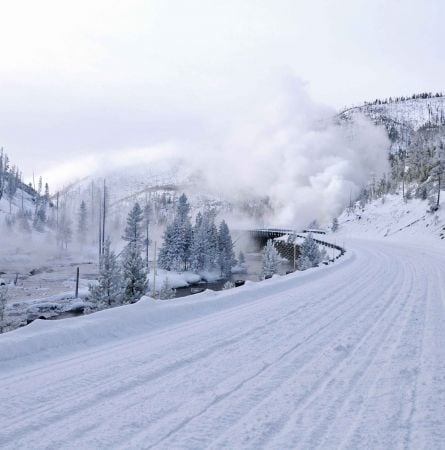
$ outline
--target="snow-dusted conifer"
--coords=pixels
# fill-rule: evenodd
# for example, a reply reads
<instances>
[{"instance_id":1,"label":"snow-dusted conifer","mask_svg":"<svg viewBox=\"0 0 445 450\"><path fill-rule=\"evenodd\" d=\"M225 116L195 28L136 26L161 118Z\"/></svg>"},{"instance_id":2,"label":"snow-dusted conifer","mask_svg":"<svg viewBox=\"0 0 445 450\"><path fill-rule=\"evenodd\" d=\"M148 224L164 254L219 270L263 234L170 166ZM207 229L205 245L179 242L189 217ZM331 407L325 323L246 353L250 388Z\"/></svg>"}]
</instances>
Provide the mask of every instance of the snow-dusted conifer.
<instances>
[{"instance_id":1,"label":"snow-dusted conifer","mask_svg":"<svg viewBox=\"0 0 445 450\"><path fill-rule=\"evenodd\" d=\"M300 270L305 270L309 268L317 266L321 261L321 256L320 251L317 244L313 239L311 234L308 234L300 246L300 255L298 259L298 266Z\"/></svg>"},{"instance_id":2,"label":"snow-dusted conifer","mask_svg":"<svg viewBox=\"0 0 445 450\"><path fill-rule=\"evenodd\" d=\"M123 252L122 270L123 274L124 290L124 301L128 303L132 303L140 299L146 292L148 287L147 272L145 264L141 256L141 251L143 240L142 224L143 218L143 212L137 202L127 216L127 224L123 238L128 243Z\"/></svg>"},{"instance_id":3,"label":"snow-dusted conifer","mask_svg":"<svg viewBox=\"0 0 445 450\"><path fill-rule=\"evenodd\" d=\"M79 208L78 217L78 223L77 230L78 240L80 244L84 244L86 241L88 230L88 224L87 209L85 201L82 200L82 201Z\"/></svg>"},{"instance_id":4,"label":"snow-dusted conifer","mask_svg":"<svg viewBox=\"0 0 445 450\"><path fill-rule=\"evenodd\" d=\"M143 217L143 213L141 208L138 202L136 202L133 207L128 214L127 218L127 222L122 239L129 243L127 245L133 244L140 249L141 249L144 237L142 227Z\"/></svg>"},{"instance_id":5,"label":"snow-dusted conifer","mask_svg":"<svg viewBox=\"0 0 445 450\"><path fill-rule=\"evenodd\" d=\"M6 308L8 289L6 286L0 286L0 333L2 333L5 325L4 316Z\"/></svg>"},{"instance_id":6,"label":"snow-dusted conifer","mask_svg":"<svg viewBox=\"0 0 445 450\"><path fill-rule=\"evenodd\" d=\"M338 230L339 226L338 220L335 216L335 218L333 218L331 228L332 232L336 232Z\"/></svg>"},{"instance_id":7,"label":"snow-dusted conifer","mask_svg":"<svg viewBox=\"0 0 445 450\"><path fill-rule=\"evenodd\" d=\"M89 288L93 302L100 306L105 305L109 306L115 303L119 303L122 301L123 287L121 270L114 252L110 249L111 243L108 237L105 242L103 255L100 255L98 285L89 285Z\"/></svg>"},{"instance_id":8,"label":"snow-dusted conifer","mask_svg":"<svg viewBox=\"0 0 445 450\"><path fill-rule=\"evenodd\" d=\"M269 239L263 251L263 276L270 276L277 273L280 263L280 257L278 252L274 245L273 240Z\"/></svg>"},{"instance_id":9,"label":"snow-dusted conifer","mask_svg":"<svg viewBox=\"0 0 445 450\"><path fill-rule=\"evenodd\" d=\"M223 220L220 225L219 229L218 238L218 247L219 253L218 258L221 274L223 277L228 278L231 274L231 269L236 263L235 255L233 249L233 244L229 229L225 221Z\"/></svg>"},{"instance_id":10,"label":"snow-dusted conifer","mask_svg":"<svg viewBox=\"0 0 445 450\"><path fill-rule=\"evenodd\" d=\"M164 233L164 241L159 254L159 266L167 270L187 270L190 264L190 255L192 236L192 227L189 215L190 208L186 195L182 194L179 199L175 217L172 223L168 225Z\"/></svg>"}]
</instances>

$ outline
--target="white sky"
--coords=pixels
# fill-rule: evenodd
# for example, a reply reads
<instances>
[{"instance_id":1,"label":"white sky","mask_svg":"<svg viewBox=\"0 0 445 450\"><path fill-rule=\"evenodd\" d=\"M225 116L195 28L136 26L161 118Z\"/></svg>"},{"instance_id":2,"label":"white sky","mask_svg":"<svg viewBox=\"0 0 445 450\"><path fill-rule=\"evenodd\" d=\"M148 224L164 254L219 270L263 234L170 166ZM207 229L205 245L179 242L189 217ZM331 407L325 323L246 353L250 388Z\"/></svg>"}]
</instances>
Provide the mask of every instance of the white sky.
<instances>
[{"instance_id":1,"label":"white sky","mask_svg":"<svg viewBox=\"0 0 445 450\"><path fill-rule=\"evenodd\" d=\"M28 176L33 169L38 173L76 157L131 148L144 148L170 139L190 141L204 133L211 133L215 122L223 122L240 109L250 109L263 90L276 80L276 74L291 74L303 81L310 95L317 101L337 108L368 99L444 89L445 2L438 0L223 0L38 0L0 0L0 143Z\"/></svg>"}]
</instances>

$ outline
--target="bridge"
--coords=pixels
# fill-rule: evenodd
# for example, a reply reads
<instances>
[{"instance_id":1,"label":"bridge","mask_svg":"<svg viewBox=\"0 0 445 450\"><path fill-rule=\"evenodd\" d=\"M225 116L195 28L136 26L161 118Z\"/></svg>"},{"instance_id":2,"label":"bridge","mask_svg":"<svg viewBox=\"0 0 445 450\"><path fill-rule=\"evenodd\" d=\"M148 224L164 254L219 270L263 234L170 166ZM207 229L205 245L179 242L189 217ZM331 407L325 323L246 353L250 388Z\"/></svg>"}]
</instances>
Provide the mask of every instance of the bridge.
<instances>
[{"instance_id":1,"label":"bridge","mask_svg":"<svg viewBox=\"0 0 445 450\"><path fill-rule=\"evenodd\" d=\"M275 228L261 228L248 230L246 232L255 246L256 251L262 249L266 244L268 240L272 239L275 247L282 257L288 259L292 264L299 256L299 245L292 242L288 242L284 240L275 240L284 236L294 236L302 239L306 238L309 233L314 234L323 235L327 233L322 230L302 230L304 234L298 233L294 230ZM337 256L333 257L330 261L333 261L344 255L346 251L343 247L317 238L313 238L316 243L330 249L334 249L340 252Z\"/></svg>"}]
</instances>

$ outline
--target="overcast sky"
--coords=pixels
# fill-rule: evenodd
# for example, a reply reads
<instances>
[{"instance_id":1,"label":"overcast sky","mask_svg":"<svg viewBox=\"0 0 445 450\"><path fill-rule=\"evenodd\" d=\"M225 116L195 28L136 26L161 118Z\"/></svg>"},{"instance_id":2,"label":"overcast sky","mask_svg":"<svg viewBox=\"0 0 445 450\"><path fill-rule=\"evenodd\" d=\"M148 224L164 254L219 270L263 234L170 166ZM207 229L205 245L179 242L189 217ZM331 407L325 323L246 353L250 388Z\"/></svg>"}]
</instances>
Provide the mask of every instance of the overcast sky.
<instances>
[{"instance_id":1,"label":"overcast sky","mask_svg":"<svg viewBox=\"0 0 445 450\"><path fill-rule=\"evenodd\" d=\"M38 173L54 170L61 162L89 155L124 149L139 149L170 140L189 142L204 134L211 134L216 122L223 123L240 109L254 108L254 100L283 74L301 79L313 100L336 108L374 98L407 94L427 90L444 90L445 1L439 0L186 0L0 0L0 143L28 176L33 169Z\"/></svg>"}]
</instances>

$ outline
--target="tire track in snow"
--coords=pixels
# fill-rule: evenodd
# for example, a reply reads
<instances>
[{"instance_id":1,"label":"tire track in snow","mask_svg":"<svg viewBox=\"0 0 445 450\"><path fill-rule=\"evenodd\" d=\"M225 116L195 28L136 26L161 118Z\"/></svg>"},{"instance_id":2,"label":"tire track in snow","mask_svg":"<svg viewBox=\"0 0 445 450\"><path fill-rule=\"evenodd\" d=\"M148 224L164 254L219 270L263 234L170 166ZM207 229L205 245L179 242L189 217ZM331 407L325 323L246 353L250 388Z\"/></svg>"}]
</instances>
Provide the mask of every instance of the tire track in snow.
<instances>
[{"instance_id":1,"label":"tire track in snow","mask_svg":"<svg viewBox=\"0 0 445 450\"><path fill-rule=\"evenodd\" d=\"M9 436L10 440L20 429L20 432L26 434L33 431L33 427L31 423L26 424L26 420L30 418L33 419L46 413L54 413L48 418L44 427L51 425L56 421L63 420L64 417L83 411L87 407L89 403L103 399L108 399L114 396L120 396L129 391L135 389L168 373L179 366L178 361L172 365L159 369L151 377L145 376L139 380L134 380L127 376L128 382L126 386L123 386L120 379L114 389L107 388L105 391L97 392L97 386L87 381L85 385L89 387L94 396L93 399L89 399L78 405L74 408L69 406L63 411L57 410L59 396L54 396L54 403L43 402L44 409L40 408L36 411L30 411L27 416L20 416L15 424L19 426L19 430L15 429L10 432ZM180 367L190 365L196 358L197 362L205 356L210 356L214 350L219 348L220 346L216 344L215 348L206 348L205 350L194 355L193 359L189 357L181 362ZM80 389L72 394L71 398L68 396L64 396L64 404L69 403L74 399L83 399L88 392ZM238 342L242 335L249 335L251 331L244 332L224 343L228 345ZM42 432L42 426L37 419L35 427L35 431ZM321 314L316 311L319 314L314 318L314 322L317 322L321 316L325 316L326 312ZM343 305L347 300L342 298L334 306ZM255 328L254 331L265 329L271 323ZM317 305L330 297L331 293L322 299L316 302ZM277 322L289 319L280 317L271 322ZM292 313L296 314L302 309L298 306ZM5 428L11 427L13 424L5 423ZM2 437L6 442L8 439L8 434ZM343 287L339 287L336 291L340 292ZM135 368L136 373L141 368ZM50 392L52 398L54 393ZM99 377L102 383L103 378ZM54 421L50 421L52 416ZM234 315L237 311L231 313Z\"/></svg>"},{"instance_id":2,"label":"tire track in snow","mask_svg":"<svg viewBox=\"0 0 445 450\"><path fill-rule=\"evenodd\" d=\"M199 417L203 414L208 411L209 407L206 407L205 410L200 412L201 413L196 414L188 420L187 420L186 424L190 423L192 419L193 420ZM295 375L295 371L292 367L295 367L295 362L293 362L289 365L292 369L288 376ZM273 364L268 364L270 365L261 370L260 374L269 368L273 368ZM362 309L360 304L356 305L358 310L364 313L368 312ZM233 410L233 405L237 403L235 399L234 403L231 399L231 404L230 409ZM196 443L200 447L208 444L203 442ZM213 429L211 430L206 430L209 432L211 431L213 436L217 430ZM227 396L224 396L224 398L218 399L218 403L223 400L225 400ZM134 443L138 446L142 442L138 440ZM171 448L171 442L166 444L167 448ZM175 432L180 431L184 426L178 428ZM351 318L344 320L344 323L347 323ZM215 406L215 402L208 406L211 407ZM229 393L231 395L237 391L235 390ZM208 433L203 432L204 435L208 436ZM183 446L185 442L181 442L181 446ZM357 286L354 286L353 289L357 289ZM172 436L172 433L169 433L168 436ZM318 342L316 347L320 346ZM157 444L158 446L160 442L158 440ZM237 417L232 420L237 420ZM290 355L293 352L289 352ZM283 383L286 380L282 380ZM283 356L288 356L287 354ZM253 381L249 379L248 381ZM258 376L259 374L255 375Z\"/></svg>"}]
</instances>

